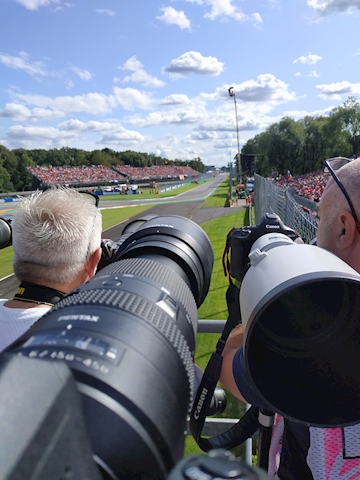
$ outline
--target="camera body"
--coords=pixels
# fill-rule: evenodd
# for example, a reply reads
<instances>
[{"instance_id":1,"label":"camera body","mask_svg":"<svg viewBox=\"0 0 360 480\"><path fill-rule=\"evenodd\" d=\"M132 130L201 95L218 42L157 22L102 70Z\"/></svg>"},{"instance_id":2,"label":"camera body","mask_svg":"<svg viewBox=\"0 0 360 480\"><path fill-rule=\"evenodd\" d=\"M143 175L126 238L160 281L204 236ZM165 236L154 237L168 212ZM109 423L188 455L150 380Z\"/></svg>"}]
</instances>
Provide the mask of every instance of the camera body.
<instances>
[{"instance_id":1,"label":"camera body","mask_svg":"<svg viewBox=\"0 0 360 480\"><path fill-rule=\"evenodd\" d=\"M232 230L229 235L229 239L231 251L230 266L229 272L232 277L239 281L242 281L250 265L248 256L255 241L263 235L271 233L279 233L287 235L291 240L295 241L299 236L296 231L284 225L280 217L275 214L266 213L257 225L253 226L239 227Z\"/></svg>"}]
</instances>

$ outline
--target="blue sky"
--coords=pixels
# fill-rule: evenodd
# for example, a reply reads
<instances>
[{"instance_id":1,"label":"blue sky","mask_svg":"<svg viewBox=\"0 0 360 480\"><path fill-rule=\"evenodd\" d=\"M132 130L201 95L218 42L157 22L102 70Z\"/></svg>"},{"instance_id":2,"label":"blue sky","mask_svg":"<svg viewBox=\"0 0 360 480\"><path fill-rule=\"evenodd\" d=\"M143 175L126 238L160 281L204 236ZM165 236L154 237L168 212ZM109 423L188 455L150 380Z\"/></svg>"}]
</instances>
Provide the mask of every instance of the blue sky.
<instances>
[{"instance_id":1,"label":"blue sky","mask_svg":"<svg viewBox=\"0 0 360 480\"><path fill-rule=\"evenodd\" d=\"M352 96L360 99L360 0L72 0L0 0L1 23L0 36L0 143L8 148L59 148L66 146L89 150L110 148L116 151L132 150L185 160L200 157L206 165L225 166L237 152L237 142L234 97L229 97L228 88L233 87L238 115L240 146L286 115L298 120L306 115L325 114Z\"/></svg>"}]
</instances>

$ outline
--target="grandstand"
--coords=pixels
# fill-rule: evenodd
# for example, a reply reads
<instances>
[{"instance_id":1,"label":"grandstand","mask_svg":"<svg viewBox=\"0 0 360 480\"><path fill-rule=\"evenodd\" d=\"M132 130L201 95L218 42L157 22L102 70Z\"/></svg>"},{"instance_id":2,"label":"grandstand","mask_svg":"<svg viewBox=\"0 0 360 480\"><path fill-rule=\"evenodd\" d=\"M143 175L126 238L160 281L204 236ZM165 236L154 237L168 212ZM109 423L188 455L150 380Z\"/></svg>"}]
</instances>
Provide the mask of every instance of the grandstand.
<instances>
[{"instance_id":1,"label":"grandstand","mask_svg":"<svg viewBox=\"0 0 360 480\"><path fill-rule=\"evenodd\" d=\"M135 167L127 165L110 168L102 165L95 165L91 166L81 166L77 167L71 166L60 166L56 167L52 166L46 167L39 166L33 167L27 167L27 171L37 178L41 186L46 187L54 185L65 185L75 187L90 187L102 185L109 185L129 183L133 182L146 184L152 181L162 182L163 181L193 179L199 176L200 173L188 166L177 166L167 165L159 166L155 165L148 167Z\"/></svg>"},{"instance_id":2,"label":"grandstand","mask_svg":"<svg viewBox=\"0 0 360 480\"><path fill-rule=\"evenodd\" d=\"M277 186L285 189L290 188L294 189L294 193L299 196L317 202L319 202L323 191L327 182L329 178L329 173L325 173L324 171L317 171L317 172L302 174L304 175L293 176L289 173L288 175L279 176L274 178L273 179Z\"/></svg>"}]
</instances>

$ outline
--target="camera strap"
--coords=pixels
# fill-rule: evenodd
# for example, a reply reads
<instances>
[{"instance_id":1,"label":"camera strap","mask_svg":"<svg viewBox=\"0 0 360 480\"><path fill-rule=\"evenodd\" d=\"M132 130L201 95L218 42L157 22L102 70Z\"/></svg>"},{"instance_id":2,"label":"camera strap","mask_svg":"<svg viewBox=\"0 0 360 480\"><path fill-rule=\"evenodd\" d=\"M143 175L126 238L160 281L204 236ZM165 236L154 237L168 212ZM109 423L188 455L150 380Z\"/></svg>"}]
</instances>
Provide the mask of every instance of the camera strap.
<instances>
[{"instance_id":1,"label":"camera strap","mask_svg":"<svg viewBox=\"0 0 360 480\"><path fill-rule=\"evenodd\" d=\"M29 282L24 281L20 283L20 284L13 298L15 300L19 300L25 302L38 304L42 304L52 306L61 299L65 296L65 293L48 287L39 285Z\"/></svg>"},{"instance_id":2,"label":"camera strap","mask_svg":"<svg viewBox=\"0 0 360 480\"><path fill-rule=\"evenodd\" d=\"M217 343L215 352L211 355L210 359L204 371L203 376L197 391L190 415L189 424L189 428L190 432L200 448L206 452L214 448L222 448L229 449L241 444L253 435L259 427L258 416L260 410L256 407L251 407L239 421L238 423L222 434L208 438L201 437L201 433L204 425L213 394L220 376L222 364L222 352L225 346L226 341L230 333L241 321L240 315L239 294L239 288L231 282L226 292L226 297L228 308L228 318L220 338Z\"/></svg>"}]
</instances>

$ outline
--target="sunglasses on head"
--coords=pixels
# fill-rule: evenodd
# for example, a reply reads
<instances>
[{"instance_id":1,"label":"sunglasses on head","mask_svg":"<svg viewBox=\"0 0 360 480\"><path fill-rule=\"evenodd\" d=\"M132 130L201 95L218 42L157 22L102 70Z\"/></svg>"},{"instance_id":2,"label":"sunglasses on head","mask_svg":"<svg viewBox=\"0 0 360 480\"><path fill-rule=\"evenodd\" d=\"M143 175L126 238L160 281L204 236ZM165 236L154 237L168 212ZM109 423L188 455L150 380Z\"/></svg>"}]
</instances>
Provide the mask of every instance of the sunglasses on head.
<instances>
[{"instance_id":1,"label":"sunglasses on head","mask_svg":"<svg viewBox=\"0 0 360 480\"><path fill-rule=\"evenodd\" d=\"M324 161L325 167L324 171L329 172L334 180L341 190L345 197L349 205L353 218L354 218L357 230L360 234L360 224L353 204L350 197L341 181L339 179L335 172L347 164L354 160L349 158L343 157L334 157Z\"/></svg>"}]
</instances>

